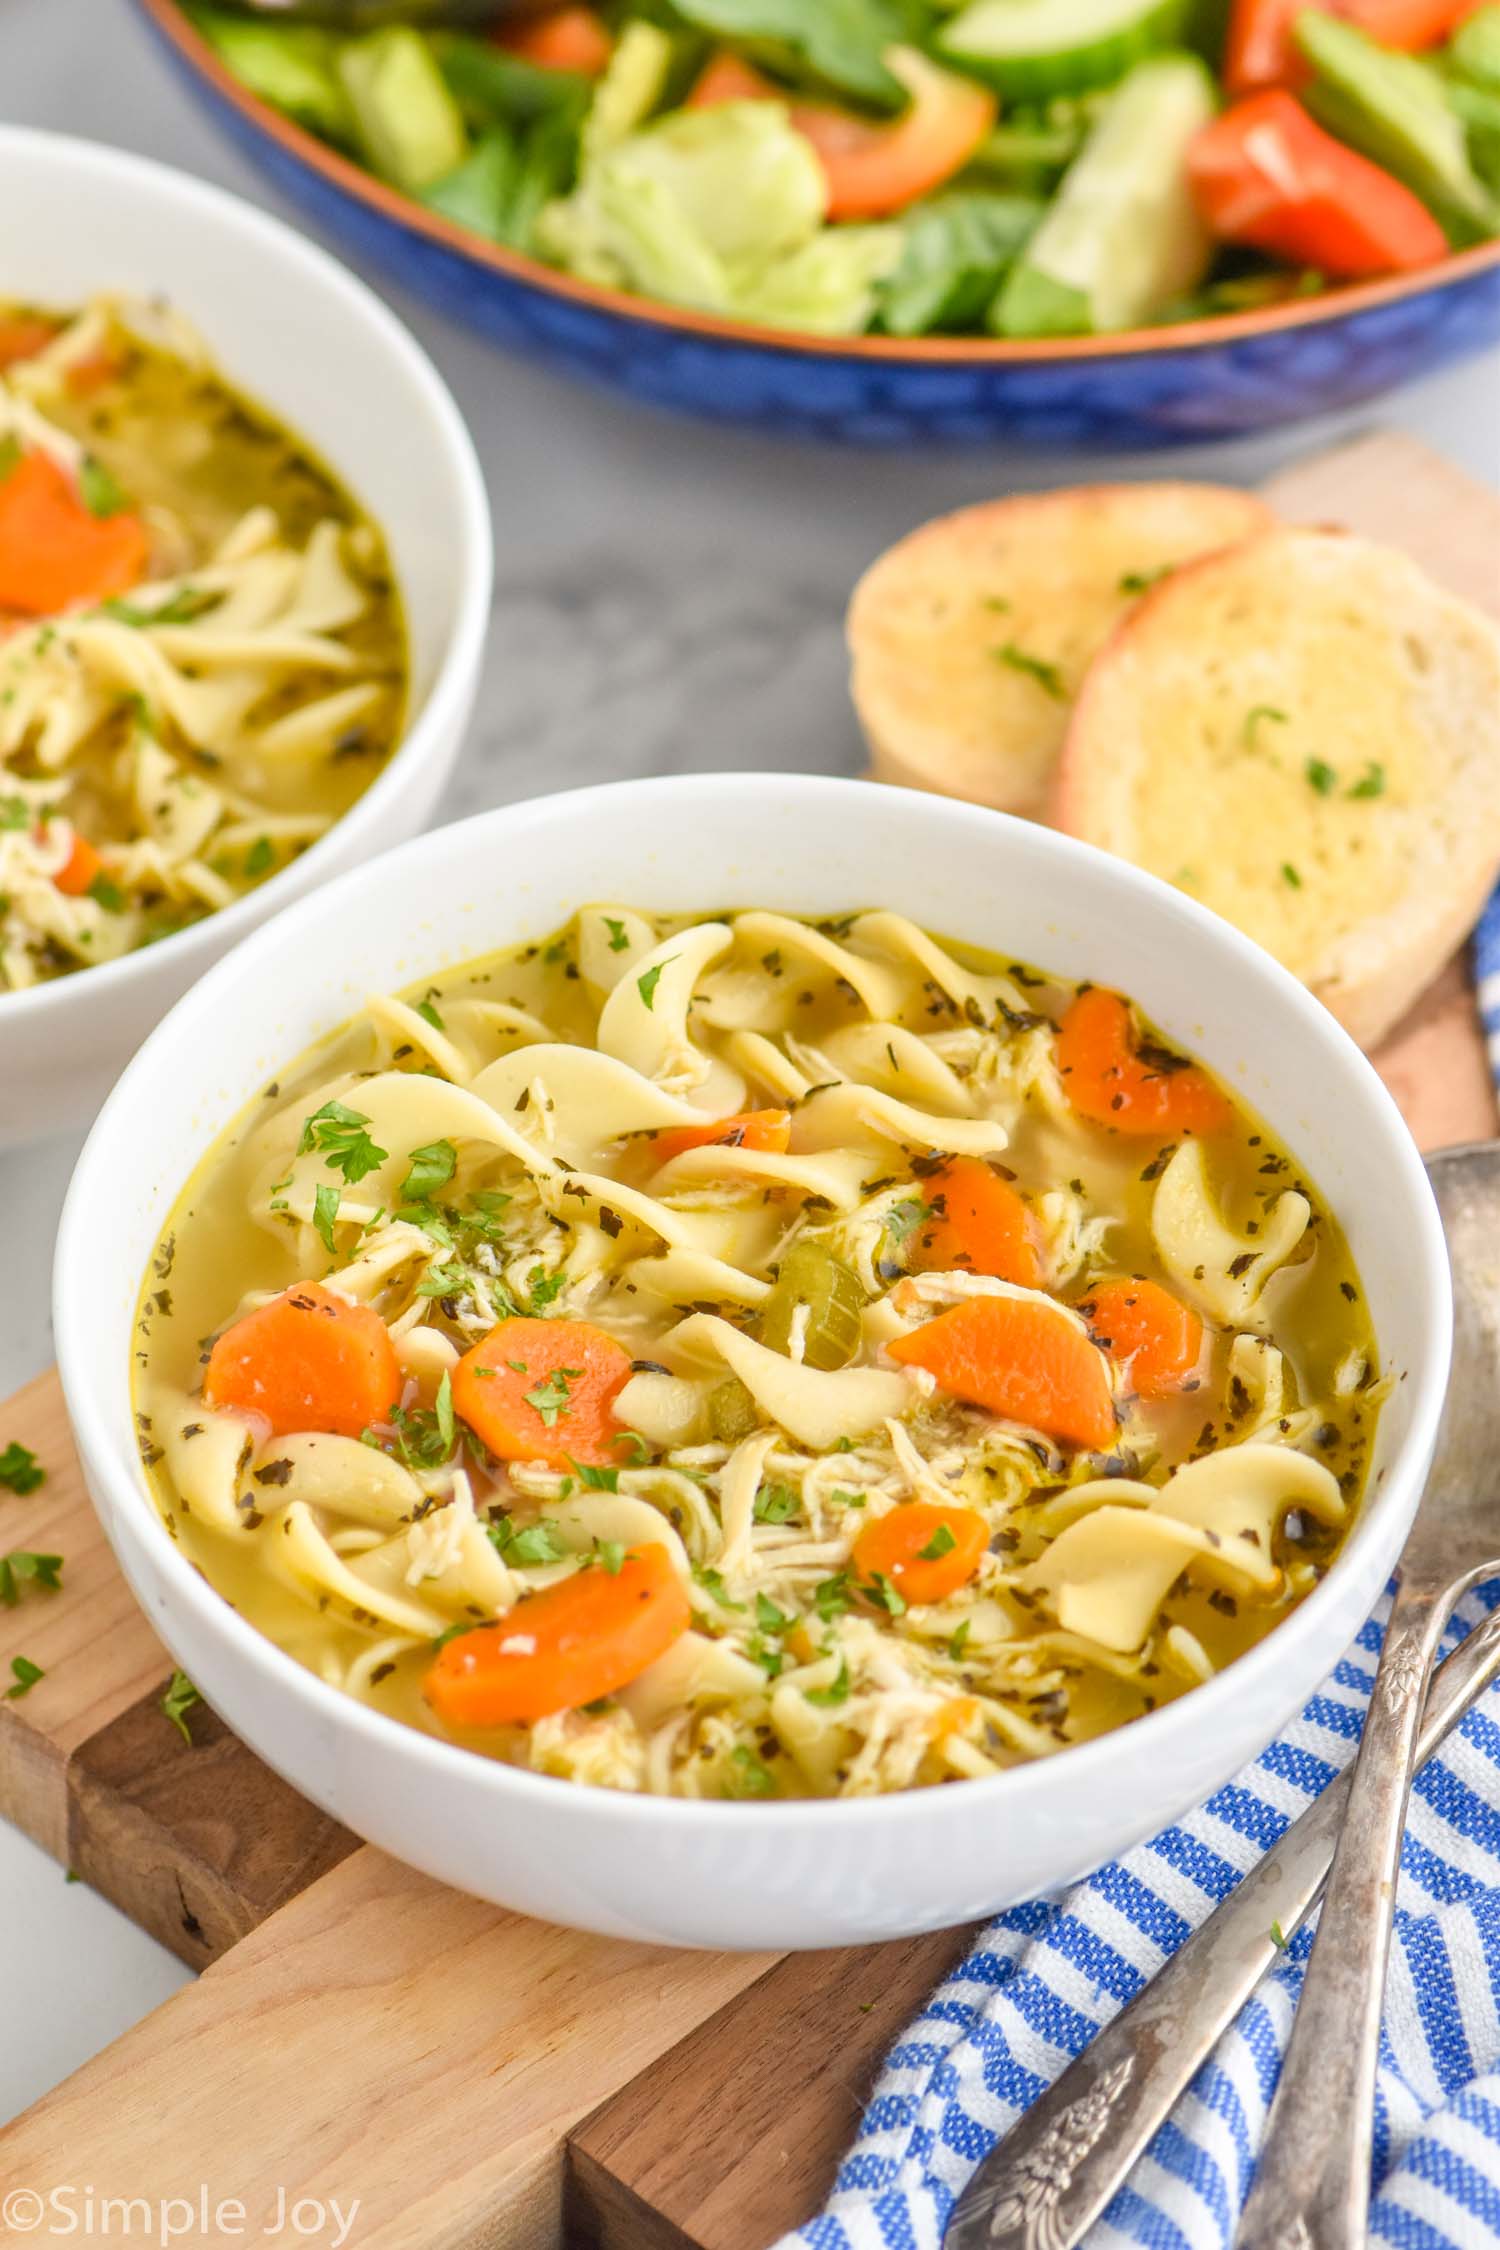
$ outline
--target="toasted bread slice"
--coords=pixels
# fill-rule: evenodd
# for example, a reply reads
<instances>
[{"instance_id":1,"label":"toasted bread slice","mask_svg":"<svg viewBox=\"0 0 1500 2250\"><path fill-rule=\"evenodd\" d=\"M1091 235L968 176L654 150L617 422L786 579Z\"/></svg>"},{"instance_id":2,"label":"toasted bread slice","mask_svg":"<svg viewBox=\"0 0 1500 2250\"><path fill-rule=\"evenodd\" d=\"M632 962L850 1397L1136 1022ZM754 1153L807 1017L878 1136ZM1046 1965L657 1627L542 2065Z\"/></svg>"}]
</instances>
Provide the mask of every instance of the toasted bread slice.
<instances>
[{"instance_id":1,"label":"toasted bread slice","mask_svg":"<svg viewBox=\"0 0 1500 2250\"><path fill-rule=\"evenodd\" d=\"M1500 635L1482 614L1438 588L1405 555L1338 533L1282 529L1186 568L1146 599L1093 666L1069 727L1052 806L1057 825L1165 877L1248 932L1309 985L1362 1044L1371 1045L1400 1018L1468 931L1500 869Z\"/></svg>"},{"instance_id":2,"label":"toasted bread slice","mask_svg":"<svg viewBox=\"0 0 1500 2250\"><path fill-rule=\"evenodd\" d=\"M1093 656L1161 573L1268 528L1275 518L1250 494L1211 485L1161 483L1090 487L990 502L935 520L899 542L875 562L856 587L848 615L853 697L871 749L873 777L959 796L1007 811L1041 814L1074 697Z\"/></svg>"}]
</instances>

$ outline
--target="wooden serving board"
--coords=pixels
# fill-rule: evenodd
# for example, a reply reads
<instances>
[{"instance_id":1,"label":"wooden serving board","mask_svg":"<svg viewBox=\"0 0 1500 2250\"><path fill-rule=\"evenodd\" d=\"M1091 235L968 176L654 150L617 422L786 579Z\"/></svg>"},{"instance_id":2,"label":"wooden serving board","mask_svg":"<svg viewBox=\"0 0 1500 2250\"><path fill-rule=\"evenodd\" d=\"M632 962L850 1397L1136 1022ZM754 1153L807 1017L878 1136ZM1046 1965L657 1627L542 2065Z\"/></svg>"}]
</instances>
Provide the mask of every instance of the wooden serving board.
<instances>
[{"instance_id":1,"label":"wooden serving board","mask_svg":"<svg viewBox=\"0 0 1500 2250\"><path fill-rule=\"evenodd\" d=\"M364 2250L749 2250L811 2215L825 2195L883 2053L969 1941L963 1930L882 1948L773 1958L651 1950L548 1927L459 1896L363 1845L270 1773L204 1706L189 1713L189 1745L159 1708L172 1666L118 1573L83 1489L55 1376L43 1376L0 1409L0 1446L18 1439L48 1468L42 1491L0 1501L0 1551L16 1544L66 1557L63 1592L0 1608L0 1682L23 1653L47 1674L23 1699L0 1701L0 1810L203 1975L0 2133L0 2187L90 2181L101 2195L237 2197L246 2209L238 2232L193 2234L203 2245L258 2236L298 2196L360 2207L348 2240ZM1286 473L1268 491L1289 519L1341 523L1408 548L1441 582L1500 611L1500 502L1412 441L1378 434ZM1422 1147L1436 1147L1500 1130L1469 983L1456 961L1376 1058Z\"/></svg>"}]
</instances>

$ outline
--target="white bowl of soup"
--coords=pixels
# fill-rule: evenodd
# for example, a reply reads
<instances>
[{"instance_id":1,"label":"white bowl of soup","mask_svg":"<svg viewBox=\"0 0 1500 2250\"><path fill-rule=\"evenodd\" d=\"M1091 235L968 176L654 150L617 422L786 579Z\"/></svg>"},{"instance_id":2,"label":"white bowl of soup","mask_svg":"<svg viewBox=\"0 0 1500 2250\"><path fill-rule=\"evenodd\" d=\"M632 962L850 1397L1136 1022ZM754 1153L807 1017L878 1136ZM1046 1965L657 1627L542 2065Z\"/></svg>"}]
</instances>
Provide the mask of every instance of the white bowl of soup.
<instances>
[{"instance_id":1,"label":"white bowl of soup","mask_svg":"<svg viewBox=\"0 0 1500 2250\"><path fill-rule=\"evenodd\" d=\"M216 189L122 152L8 126L0 129L0 198L39 221L12 233L0 262L0 1147L84 1120L164 1009L223 951L280 905L424 825L456 757L477 682L492 572L483 480L455 404L427 357L375 295L293 231Z\"/></svg>"},{"instance_id":2,"label":"white bowl of soup","mask_svg":"<svg viewBox=\"0 0 1500 2250\"><path fill-rule=\"evenodd\" d=\"M1420 1160L1381 1082L1330 1017L1259 948L1163 884L1067 838L962 804L826 778L734 775L636 782L516 805L418 840L303 902L219 964L161 1025L113 1092L80 1161L59 1235L55 1311L61 1370L90 1487L118 1559L175 1659L258 1753L356 1832L439 1878L522 1912L652 1942L775 1949L882 1939L983 1915L1111 1857L1202 1799L1263 1746L1333 1667L1384 1586L1417 1502L1446 1381L1450 1310L1441 1230Z\"/></svg>"}]
</instances>

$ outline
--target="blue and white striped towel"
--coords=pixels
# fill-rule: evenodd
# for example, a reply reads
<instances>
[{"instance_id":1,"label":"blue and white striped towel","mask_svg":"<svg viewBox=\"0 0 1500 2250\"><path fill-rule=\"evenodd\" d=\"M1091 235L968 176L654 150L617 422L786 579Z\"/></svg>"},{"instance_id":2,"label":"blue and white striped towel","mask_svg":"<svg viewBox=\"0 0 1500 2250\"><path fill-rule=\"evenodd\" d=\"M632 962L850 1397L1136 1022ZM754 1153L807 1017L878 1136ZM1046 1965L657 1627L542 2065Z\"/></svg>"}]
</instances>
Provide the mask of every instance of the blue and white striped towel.
<instances>
[{"instance_id":1,"label":"blue and white striped towel","mask_svg":"<svg viewBox=\"0 0 1500 2250\"><path fill-rule=\"evenodd\" d=\"M1383 1602L1327 1685L1284 1736L1192 1816L1071 1888L1008 1910L993 1923L888 2058L825 2213L780 2243L776 2250L938 2250L951 2209L980 2158L1169 1955L1352 1755L1371 1685L1387 1608ZM1500 1687L1493 1689L1418 1777L1405 1841L1377 2099L1371 2240L1407 2250L1468 2250L1500 2240ZM1306 1929L1234 2024L1089 2238L1087 2250L1220 2250L1230 2242L1249 2184L1312 1937ZM1490 1055L1500 1083L1500 892L1476 933L1475 967ZM1500 1601L1495 1584L1463 1602L1444 1650Z\"/></svg>"}]
</instances>

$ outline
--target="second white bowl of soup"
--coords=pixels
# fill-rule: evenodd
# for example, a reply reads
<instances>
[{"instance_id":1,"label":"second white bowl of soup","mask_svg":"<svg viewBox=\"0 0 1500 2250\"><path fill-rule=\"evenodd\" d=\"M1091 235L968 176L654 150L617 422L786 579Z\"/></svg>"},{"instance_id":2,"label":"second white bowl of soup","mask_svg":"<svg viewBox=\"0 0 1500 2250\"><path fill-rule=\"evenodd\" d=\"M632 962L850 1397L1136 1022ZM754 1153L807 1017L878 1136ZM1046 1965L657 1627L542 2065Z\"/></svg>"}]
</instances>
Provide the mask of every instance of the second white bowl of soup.
<instances>
[{"instance_id":1,"label":"second white bowl of soup","mask_svg":"<svg viewBox=\"0 0 1500 2250\"><path fill-rule=\"evenodd\" d=\"M0 129L0 199L46 218L13 238L0 257L0 1146L84 1119L142 1036L205 966L277 905L419 828L432 809L456 754L476 684L491 574L483 482L458 413L430 362L371 292L287 228L205 185L119 152L17 129Z\"/></svg>"},{"instance_id":2,"label":"second white bowl of soup","mask_svg":"<svg viewBox=\"0 0 1500 2250\"><path fill-rule=\"evenodd\" d=\"M1446 1377L1449 1319L1441 1229L1419 1159L1380 1081L1323 1010L1237 932L1116 860L978 809L833 781L747 776L640 783L513 807L420 841L306 903L220 966L165 1022L116 1089L80 1162L60 1233L55 1310L62 1372L91 1489L123 1566L176 1659L259 1754L356 1831L439 1877L514 1908L618 1935L701 1945L820 1947L975 1918L1112 1856L1206 1795L1262 1746L1331 1668L1381 1590L1418 1497Z\"/></svg>"}]
</instances>

